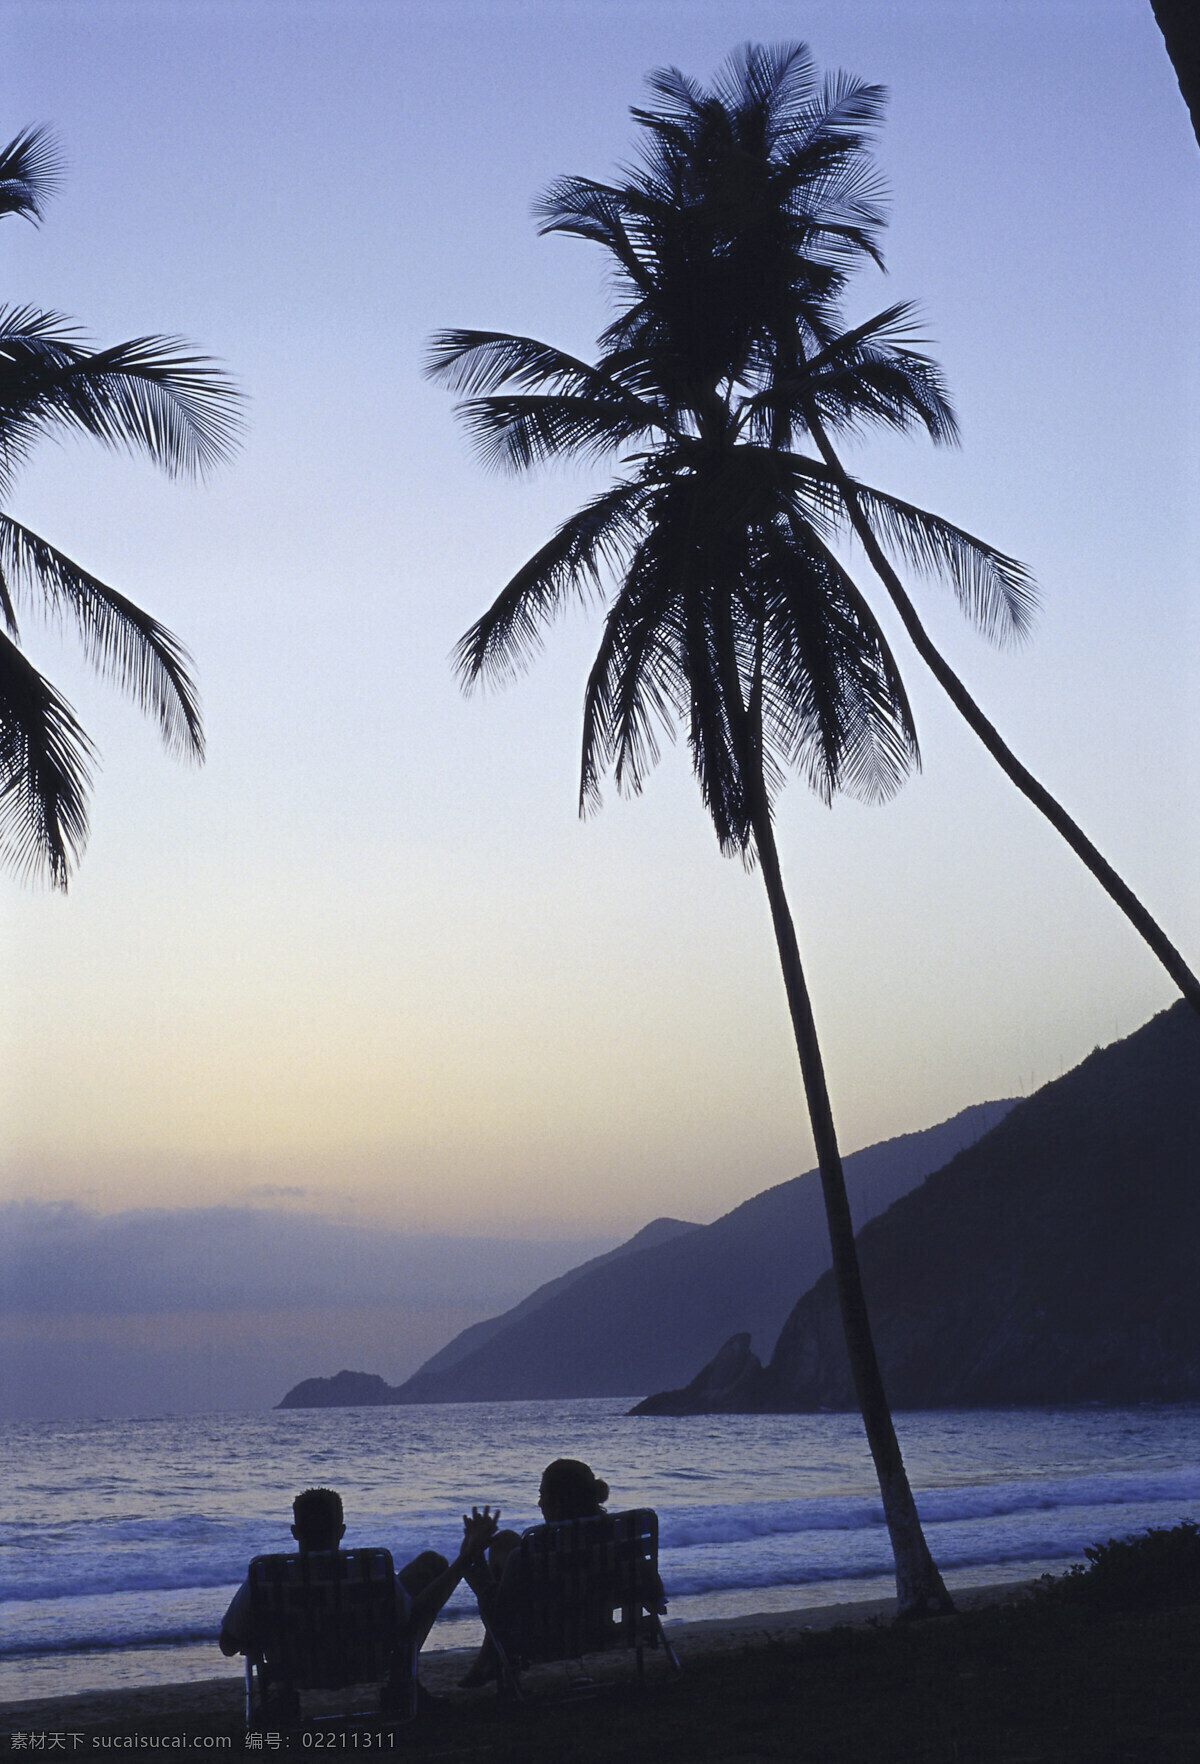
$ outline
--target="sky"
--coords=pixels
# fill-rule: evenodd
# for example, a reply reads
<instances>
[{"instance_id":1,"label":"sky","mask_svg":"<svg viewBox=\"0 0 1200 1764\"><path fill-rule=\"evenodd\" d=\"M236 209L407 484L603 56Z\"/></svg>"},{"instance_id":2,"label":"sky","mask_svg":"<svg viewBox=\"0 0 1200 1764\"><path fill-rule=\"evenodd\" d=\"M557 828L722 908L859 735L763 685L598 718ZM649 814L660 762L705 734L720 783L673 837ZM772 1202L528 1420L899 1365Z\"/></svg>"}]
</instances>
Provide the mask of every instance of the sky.
<instances>
[{"instance_id":1,"label":"sky","mask_svg":"<svg viewBox=\"0 0 1200 1764\"><path fill-rule=\"evenodd\" d=\"M104 344L154 331L184 336L227 365L247 397L242 451L204 483L169 481L149 464L76 439L43 446L16 486L9 511L158 616L189 645L203 691L209 758L192 769L163 755L153 728L82 662L68 635L29 624L26 647L71 701L102 752L87 855L66 897L0 877L0 1195L54 1314L52 1363L77 1384L102 1297L75 1302L48 1246L56 1225L91 1235L149 1218L206 1266L213 1217L383 1234L399 1256L457 1239L480 1247L488 1289L454 1275L401 1326L368 1290L339 1300L360 1322L294 1323L296 1376L338 1369L340 1345L397 1379L466 1322L663 1214L705 1222L814 1162L761 881L719 853L679 742L639 798L576 817L580 703L599 623L595 609L572 611L516 686L464 698L448 661L456 639L604 471L489 476L472 457L447 394L421 377L428 336L446 325L513 329L586 355L609 314L603 262L582 242L537 237L530 204L556 174L610 175L629 154L644 74L667 63L705 80L739 41L807 40L818 64L885 84L891 96L877 157L892 194L886 277L863 273L851 316L915 298L961 416L962 448L870 439L846 455L852 471L961 523L1030 566L1045 596L1035 636L1021 649L991 650L936 582L911 584L930 631L1015 749L1076 817L1196 965L1200 944L1195 595L1200 156L1147 0L772 4L668 0L147 4L3 0L3 137L44 121L59 138L67 172L42 226L3 224L4 298L70 313ZM887 806L821 805L794 782L778 803L779 839L844 1150L933 1124L973 1102L1032 1090L1172 1002L1172 985L1111 903L955 719L857 559L856 569L894 643L916 713L925 769ZM155 1316L190 1316L197 1404L261 1400L245 1379L214 1387L229 1337L183 1301L146 1293L138 1324L103 1311L126 1364ZM0 1328L44 1384L50 1313L10 1282ZM94 1401L119 1400L97 1371ZM227 1306L253 1309L249 1280Z\"/></svg>"}]
</instances>

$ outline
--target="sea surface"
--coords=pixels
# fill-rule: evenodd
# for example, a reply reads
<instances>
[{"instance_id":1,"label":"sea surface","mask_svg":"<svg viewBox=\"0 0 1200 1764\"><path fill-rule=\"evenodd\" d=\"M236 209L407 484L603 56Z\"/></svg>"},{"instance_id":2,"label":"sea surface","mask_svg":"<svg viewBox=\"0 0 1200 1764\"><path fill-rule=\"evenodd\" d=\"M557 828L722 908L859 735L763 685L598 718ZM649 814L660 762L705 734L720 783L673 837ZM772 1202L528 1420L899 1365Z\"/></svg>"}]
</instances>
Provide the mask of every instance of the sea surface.
<instances>
[{"instance_id":1,"label":"sea surface","mask_svg":"<svg viewBox=\"0 0 1200 1764\"><path fill-rule=\"evenodd\" d=\"M344 1495L348 1543L385 1544L400 1564L428 1545L454 1555L464 1508L489 1501L518 1529L535 1522L540 1469L555 1456L583 1457L611 1484L610 1508L651 1505L660 1513L660 1568L670 1599L668 1623L885 1597L893 1591L888 1540L861 1423L848 1415L631 1418L620 1399L593 1399L7 1424L0 1428L0 1704L79 1691L241 1674L214 1645L220 1619L253 1554L290 1548L290 1498L305 1485L335 1485ZM1200 1405L905 1413L896 1422L929 1542L950 1588L1062 1571L1093 1543L1200 1515ZM470 1594L462 1587L441 1616L428 1646L465 1648L480 1637Z\"/></svg>"}]
</instances>

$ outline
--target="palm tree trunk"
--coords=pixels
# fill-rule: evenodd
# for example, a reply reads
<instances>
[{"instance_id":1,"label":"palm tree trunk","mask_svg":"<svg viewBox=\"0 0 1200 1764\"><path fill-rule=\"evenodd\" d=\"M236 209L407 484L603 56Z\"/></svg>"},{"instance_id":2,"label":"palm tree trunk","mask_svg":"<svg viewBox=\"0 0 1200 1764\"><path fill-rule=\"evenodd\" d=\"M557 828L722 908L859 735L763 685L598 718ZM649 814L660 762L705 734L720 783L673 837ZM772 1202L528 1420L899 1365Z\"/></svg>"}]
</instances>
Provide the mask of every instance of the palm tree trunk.
<instances>
[{"instance_id":1,"label":"palm tree trunk","mask_svg":"<svg viewBox=\"0 0 1200 1764\"><path fill-rule=\"evenodd\" d=\"M746 712L731 643L722 646L721 672L735 757L749 799L751 827L769 902L817 1156L846 1347L857 1398L878 1480L895 1566L899 1619L907 1620L950 1612L955 1608L926 1543L897 1438L875 1350L862 1282L839 1148L814 1018L793 922L784 887L761 762L761 744Z\"/></svg>"},{"instance_id":2,"label":"palm tree trunk","mask_svg":"<svg viewBox=\"0 0 1200 1764\"><path fill-rule=\"evenodd\" d=\"M820 1049L791 914L785 894L770 817L754 816L754 836L771 912L817 1154L842 1321L855 1390L879 1484L895 1565L899 1618L906 1619L950 1612L954 1607L925 1540L894 1427L876 1355L863 1289L842 1167Z\"/></svg>"},{"instance_id":3,"label":"palm tree trunk","mask_svg":"<svg viewBox=\"0 0 1200 1764\"><path fill-rule=\"evenodd\" d=\"M1151 0L1152 8L1176 74L1181 94L1188 108L1197 141L1200 145L1200 40L1193 0Z\"/></svg>"},{"instance_id":4,"label":"palm tree trunk","mask_svg":"<svg viewBox=\"0 0 1200 1764\"><path fill-rule=\"evenodd\" d=\"M865 515L856 490L829 441L815 409L809 403L805 413L811 435L837 483L855 531L871 563L891 597L917 651L963 717L1007 776L1059 833L1147 943L1188 1002L1200 1014L1200 981L1149 912L1064 808L1017 759L928 636L908 596L882 550Z\"/></svg>"}]
</instances>

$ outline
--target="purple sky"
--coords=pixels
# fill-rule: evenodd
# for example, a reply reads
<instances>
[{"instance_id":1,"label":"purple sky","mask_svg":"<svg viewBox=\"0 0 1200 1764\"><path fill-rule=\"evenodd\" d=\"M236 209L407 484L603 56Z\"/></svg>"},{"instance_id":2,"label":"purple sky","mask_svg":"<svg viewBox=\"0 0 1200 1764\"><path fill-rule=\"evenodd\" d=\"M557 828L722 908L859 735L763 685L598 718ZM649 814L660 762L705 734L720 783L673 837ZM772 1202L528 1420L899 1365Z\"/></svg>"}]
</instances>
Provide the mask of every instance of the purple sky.
<instances>
[{"instance_id":1,"label":"purple sky","mask_svg":"<svg viewBox=\"0 0 1200 1764\"><path fill-rule=\"evenodd\" d=\"M892 96L878 156L893 193L888 278L864 277L853 310L916 297L961 412L963 449L872 442L849 462L863 477L930 505L1028 562L1046 593L1038 634L1022 652L990 652L935 585L912 584L932 630L991 715L1197 962L1200 958L1195 597L1200 156L1146 0L988 4L400 4L19 4L3 8L5 139L32 121L54 126L70 169L42 228L5 223L6 298L61 308L106 342L149 331L181 332L227 362L250 397L244 452L206 486L178 484L79 442L44 447L18 484L11 511L160 616L192 647L204 692L211 758L192 772L162 756L152 731L50 631L29 641L103 749L90 852L66 900L4 882L0 896L0 1103L7 1123L0 1198L122 1209L264 1204L414 1232L614 1242L659 1213L706 1220L813 1162L760 882L719 856L680 745L642 797L575 819L579 710L597 619L569 617L527 680L503 694L463 700L446 661L456 637L595 480L582 472L519 482L484 475L419 366L425 338L444 324L509 327L586 353L606 318L603 264L580 243L536 238L529 204L556 173L607 174L627 154L644 72L669 61L705 79L739 40L806 36L819 64L886 83ZM1107 900L960 728L898 635L926 767L887 808L821 807L794 785L780 802L780 838L845 1149L934 1123L973 1101L1032 1089L1171 1001L1170 984Z\"/></svg>"}]
</instances>

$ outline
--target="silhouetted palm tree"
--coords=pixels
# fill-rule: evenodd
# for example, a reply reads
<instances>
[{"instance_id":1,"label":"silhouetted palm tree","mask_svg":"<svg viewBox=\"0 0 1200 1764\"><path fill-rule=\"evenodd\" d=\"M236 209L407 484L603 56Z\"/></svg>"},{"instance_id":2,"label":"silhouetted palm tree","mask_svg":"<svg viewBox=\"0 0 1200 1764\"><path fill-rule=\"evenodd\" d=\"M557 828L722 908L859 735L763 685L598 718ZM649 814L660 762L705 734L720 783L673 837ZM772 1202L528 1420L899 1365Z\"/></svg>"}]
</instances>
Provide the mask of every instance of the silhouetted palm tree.
<instances>
[{"instance_id":1,"label":"silhouetted palm tree","mask_svg":"<svg viewBox=\"0 0 1200 1764\"><path fill-rule=\"evenodd\" d=\"M803 463L784 445L753 317L762 294L713 234L769 199L790 260L790 296L814 335L834 339L836 295L881 224L863 139L883 100L878 89L840 78L818 86L804 52L753 50L734 57L716 94L702 94L671 73L652 80L667 110L635 113L649 135L641 171L619 192L576 179L556 184L545 201L546 225L598 240L614 254L621 313L601 339L597 366L530 339L476 331L444 332L434 342L431 370L474 396L462 410L485 460L521 469L560 455L623 455L623 472L527 563L459 645L465 679L514 672L569 594L617 580L585 697L581 806L597 801L600 774L611 765L618 785L637 791L658 754L658 735L684 723L702 793L723 851L758 858L766 885L816 1144L847 1344L895 1555L900 1609L909 1616L951 1605L921 1531L874 1353L822 1059L773 833L772 802L787 771L796 769L826 801L839 789L873 800L890 794L917 760L917 742L901 680L881 629L829 544L843 510L828 469ZM882 331L838 369L849 421L892 410L943 435L952 422L933 364ZM933 543L976 577L982 599L1018 607L1030 590L1021 568L949 526L892 504L895 520L926 522ZM678 92L707 108L713 139L698 144L672 126ZM744 147L711 179L712 156L731 133Z\"/></svg>"},{"instance_id":2,"label":"silhouetted palm tree","mask_svg":"<svg viewBox=\"0 0 1200 1764\"><path fill-rule=\"evenodd\" d=\"M22 873L47 873L53 884L64 888L85 841L93 748L69 706L20 650L17 606L23 602L75 621L88 659L158 720L167 748L199 758L204 754L200 710L185 651L169 630L6 513L0 512L0 791L0 858ZM236 432L236 392L210 360L188 353L181 340L147 335L102 351L86 346L77 328L58 314L23 306L0 308L0 509L8 509L14 475L38 439L52 430L77 428L107 444L143 451L172 475L203 470L228 455ZM30 128L0 151L0 214L22 215L36 222L57 179L57 159L46 131Z\"/></svg>"},{"instance_id":3,"label":"silhouetted palm tree","mask_svg":"<svg viewBox=\"0 0 1200 1764\"><path fill-rule=\"evenodd\" d=\"M848 1349L892 1537L902 1611L944 1608L948 1601L921 1534L873 1351L821 1057L774 839L771 803L786 771L796 769L819 793L885 797L918 759L915 731L895 662L869 609L830 546L849 521L883 577L921 654L1007 771L1065 835L1197 1002L1200 988L1166 939L1061 809L1014 759L926 637L878 537L918 567L948 576L964 609L986 633L1003 640L1026 631L1036 592L1024 567L939 517L848 478L829 436L870 426L923 427L936 443L957 433L938 369L915 345L910 308L900 305L847 332L837 306L851 268L877 252L882 213L864 143L883 106L881 90L839 77L818 86L803 48L740 50L707 91L670 69L650 77L657 107L639 111L641 161L619 186L573 177L556 182L540 205L544 228L599 242L610 255L619 307L593 366L531 339L468 330L435 339L431 369L473 396L462 410L484 459L521 469L561 455L623 456L623 471L522 568L458 650L465 679L514 672L568 596L617 582L585 698L581 806L594 804L603 769L634 791L657 756L657 733L685 724L702 792L724 851L757 856L767 889L818 1154ZM817 443L818 459L795 450L806 433Z\"/></svg>"},{"instance_id":4,"label":"silhouetted palm tree","mask_svg":"<svg viewBox=\"0 0 1200 1764\"><path fill-rule=\"evenodd\" d=\"M651 142L640 174L618 187L582 179L562 179L542 204L546 228L605 243L641 287L604 341L649 347L691 300L704 310L712 366L736 379L748 371L758 387L748 403L759 432L772 446L789 449L805 435L814 441L822 463L794 454L795 467L834 486L846 517L894 602L914 646L960 713L1013 783L1056 829L1147 943L1193 1008L1200 1012L1200 981L1147 909L1064 808L1016 756L932 642L884 549L884 541L919 569L949 574L965 609L985 633L1001 642L1025 635L1034 601L1033 583L1022 570L945 523L851 479L829 439L831 427L853 430L869 420L903 428L922 422L936 442L955 439L955 422L944 397L934 420L911 403L903 376L897 381L891 353L911 322L911 309L897 305L839 336L831 303L843 279L837 263L796 275L804 250L804 200L812 201L813 166L780 149L789 127L806 128L807 115L782 111L773 98L788 50L774 59L764 51L742 52L709 94L672 69L651 77L660 108L636 113ZM841 234L841 244L877 256L870 233L879 215L861 155L852 193L862 232ZM649 247L655 274L630 266ZM816 167L818 194L829 172Z\"/></svg>"}]
</instances>

